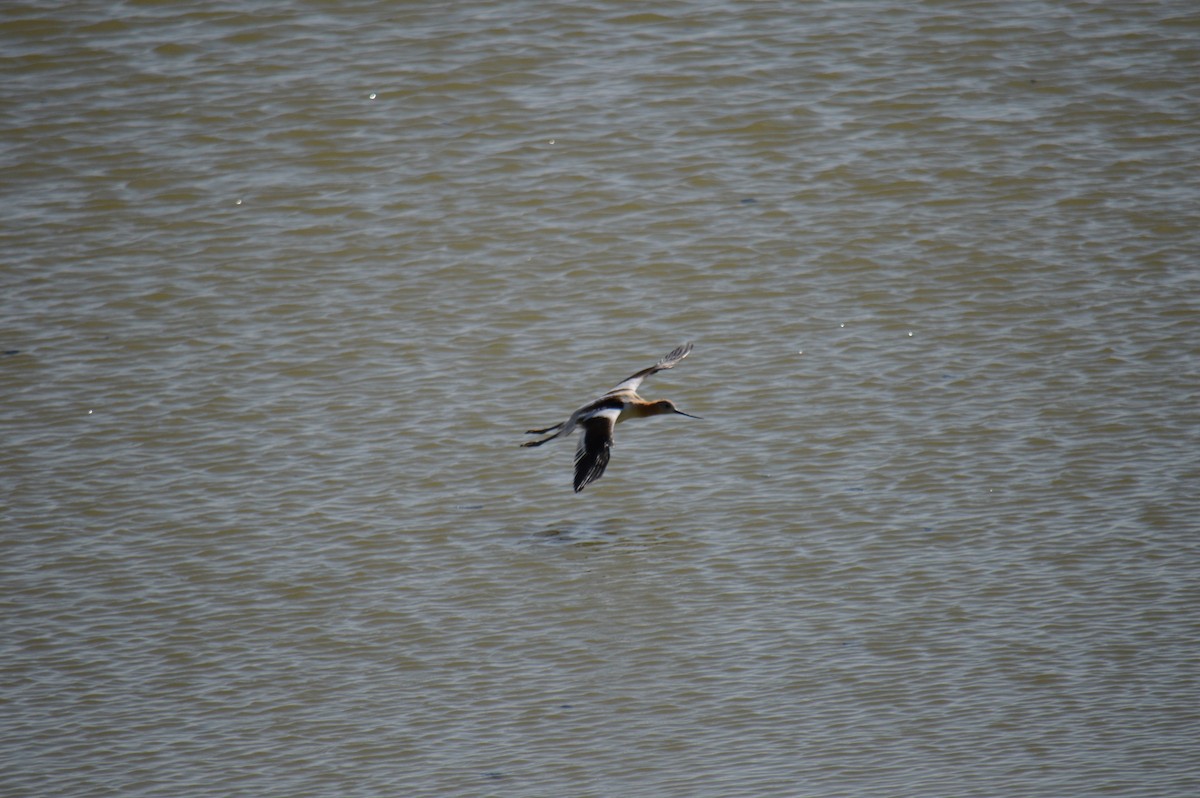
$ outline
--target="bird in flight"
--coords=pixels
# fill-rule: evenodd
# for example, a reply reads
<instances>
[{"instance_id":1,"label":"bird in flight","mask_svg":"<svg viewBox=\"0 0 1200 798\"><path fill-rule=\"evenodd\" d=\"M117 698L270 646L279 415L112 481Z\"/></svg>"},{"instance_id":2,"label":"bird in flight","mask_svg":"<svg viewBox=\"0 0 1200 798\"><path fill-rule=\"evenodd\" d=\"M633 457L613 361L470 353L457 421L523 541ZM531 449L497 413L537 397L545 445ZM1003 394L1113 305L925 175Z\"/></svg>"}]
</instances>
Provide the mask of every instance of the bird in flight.
<instances>
[{"instance_id":1,"label":"bird in flight","mask_svg":"<svg viewBox=\"0 0 1200 798\"><path fill-rule=\"evenodd\" d=\"M639 371L624 380L600 397L575 410L566 421L543 429L528 430L526 434L543 435L550 433L548 437L524 443L523 447L536 447L554 439L581 430L575 458L574 491L578 493L604 473L609 461L615 424L633 418L641 418L664 414L675 414L698 418L679 410L670 400L647 401L637 394L637 390L646 378L660 371L673 368L692 351L692 343L685 343L669 353L652 366Z\"/></svg>"}]
</instances>

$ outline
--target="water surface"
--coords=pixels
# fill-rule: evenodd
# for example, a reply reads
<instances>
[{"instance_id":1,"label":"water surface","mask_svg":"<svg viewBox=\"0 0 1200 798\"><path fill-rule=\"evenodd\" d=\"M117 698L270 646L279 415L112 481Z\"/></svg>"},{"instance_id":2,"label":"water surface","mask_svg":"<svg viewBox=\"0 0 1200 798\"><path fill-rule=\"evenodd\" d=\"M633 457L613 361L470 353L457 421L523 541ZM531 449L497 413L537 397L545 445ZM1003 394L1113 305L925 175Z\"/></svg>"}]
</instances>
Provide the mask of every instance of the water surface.
<instances>
[{"instance_id":1,"label":"water surface","mask_svg":"<svg viewBox=\"0 0 1200 798\"><path fill-rule=\"evenodd\" d=\"M1200 193L1200 36L1189 4L1038 3L457 3L448 8L297 1L265 7L234 1L195 8L157 2L12 4L3 12L1 434L0 792L6 795L1193 796L1200 789L1197 542ZM570 491L572 446L518 449L525 428L545 426L687 339L696 352L644 388L699 416L622 424L607 475L579 496Z\"/></svg>"}]
</instances>

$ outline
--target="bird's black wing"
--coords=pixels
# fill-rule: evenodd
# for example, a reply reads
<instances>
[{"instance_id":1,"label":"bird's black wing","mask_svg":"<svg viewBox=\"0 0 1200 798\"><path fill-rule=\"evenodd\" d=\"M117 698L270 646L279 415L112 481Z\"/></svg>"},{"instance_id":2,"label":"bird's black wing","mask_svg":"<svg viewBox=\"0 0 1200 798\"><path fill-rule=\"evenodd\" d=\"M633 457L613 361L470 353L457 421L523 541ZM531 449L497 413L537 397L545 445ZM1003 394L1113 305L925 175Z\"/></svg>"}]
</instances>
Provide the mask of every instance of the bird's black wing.
<instances>
[{"instance_id":1,"label":"bird's black wing","mask_svg":"<svg viewBox=\"0 0 1200 798\"><path fill-rule=\"evenodd\" d=\"M614 428L620 409L614 408L600 411L581 423L583 430L580 437L575 459L574 489L576 493L582 491L587 485L596 480L603 474L609 461Z\"/></svg>"}]
</instances>

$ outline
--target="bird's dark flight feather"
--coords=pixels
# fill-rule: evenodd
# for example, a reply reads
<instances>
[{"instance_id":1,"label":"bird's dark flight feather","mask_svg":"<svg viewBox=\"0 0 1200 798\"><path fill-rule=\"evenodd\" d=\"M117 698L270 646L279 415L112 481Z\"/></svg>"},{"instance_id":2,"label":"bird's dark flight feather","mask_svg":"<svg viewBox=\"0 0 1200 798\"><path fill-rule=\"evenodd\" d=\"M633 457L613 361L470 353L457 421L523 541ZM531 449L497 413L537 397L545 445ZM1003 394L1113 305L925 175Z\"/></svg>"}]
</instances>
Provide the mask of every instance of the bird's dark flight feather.
<instances>
[{"instance_id":1,"label":"bird's dark flight feather","mask_svg":"<svg viewBox=\"0 0 1200 798\"><path fill-rule=\"evenodd\" d=\"M611 413L594 416L582 422L583 431L576 454L575 461L574 489L577 494L603 474L609 461L615 418Z\"/></svg>"}]
</instances>

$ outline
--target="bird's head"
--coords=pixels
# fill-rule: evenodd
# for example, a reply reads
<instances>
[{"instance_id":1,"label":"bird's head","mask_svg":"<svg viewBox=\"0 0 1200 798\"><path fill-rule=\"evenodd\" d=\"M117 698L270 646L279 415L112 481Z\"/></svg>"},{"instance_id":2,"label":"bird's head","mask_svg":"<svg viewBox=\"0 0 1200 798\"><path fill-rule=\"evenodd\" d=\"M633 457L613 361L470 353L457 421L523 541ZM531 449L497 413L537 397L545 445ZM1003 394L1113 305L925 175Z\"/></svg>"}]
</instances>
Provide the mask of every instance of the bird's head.
<instances>
[{"instance_id":1,"label":"bird's head","mask_svg":"<svg viewBox=\"0 0 1200 798\"><path fill-rule=\"evenodd\" d=\"M684 412L678 409L672 401L664 399L654 402L655 414L671 413L685 416L696 419L701 419L701 417L695 416Z\"/></svg>"}]
</instances>

